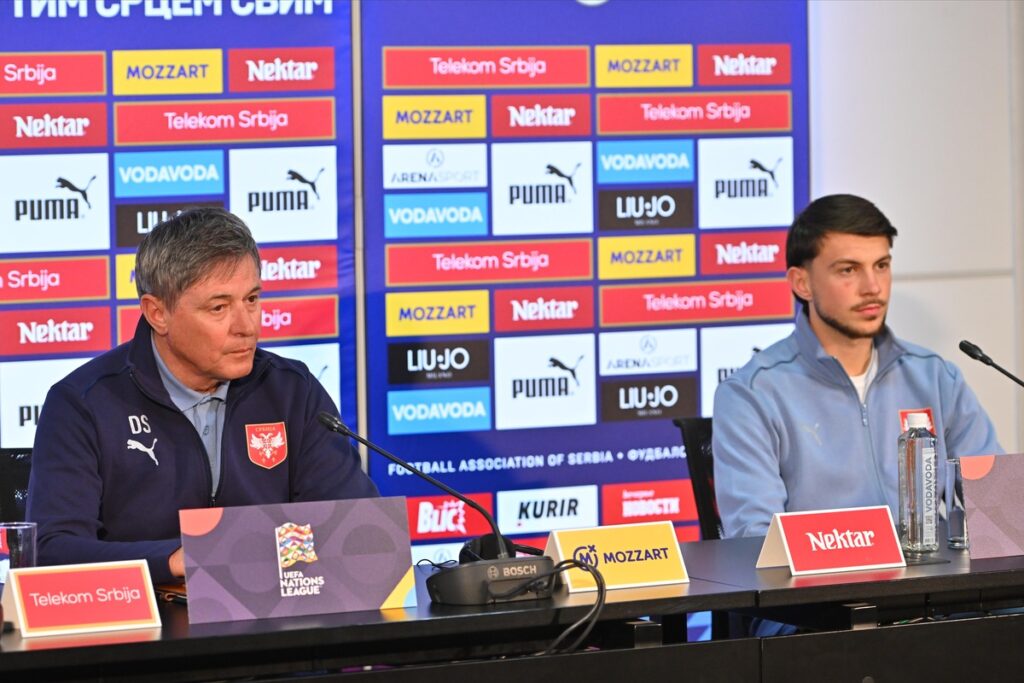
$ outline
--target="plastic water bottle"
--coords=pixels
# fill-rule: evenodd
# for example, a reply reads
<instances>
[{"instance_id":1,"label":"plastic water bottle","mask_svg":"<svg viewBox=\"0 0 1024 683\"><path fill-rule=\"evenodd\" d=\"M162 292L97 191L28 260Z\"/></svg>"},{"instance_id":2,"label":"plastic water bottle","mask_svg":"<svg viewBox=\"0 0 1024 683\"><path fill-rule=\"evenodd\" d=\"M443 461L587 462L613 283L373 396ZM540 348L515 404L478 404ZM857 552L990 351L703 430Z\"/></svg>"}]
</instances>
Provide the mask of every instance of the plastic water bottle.
<instances>
[{"instance_id":1,"label":"plastic water bottle","mask_svg":"<svg viewBox=\"0 0 1024 683\"><path fill-rule=\"evenodd\" d=\"M908 416L908 429L898 438L899 476L899 537L904 552L917 555L938 550L937 525L938 521L936 439L928 429L928 416L924 413L913 413Z\"/></svg>"}]
</instances>

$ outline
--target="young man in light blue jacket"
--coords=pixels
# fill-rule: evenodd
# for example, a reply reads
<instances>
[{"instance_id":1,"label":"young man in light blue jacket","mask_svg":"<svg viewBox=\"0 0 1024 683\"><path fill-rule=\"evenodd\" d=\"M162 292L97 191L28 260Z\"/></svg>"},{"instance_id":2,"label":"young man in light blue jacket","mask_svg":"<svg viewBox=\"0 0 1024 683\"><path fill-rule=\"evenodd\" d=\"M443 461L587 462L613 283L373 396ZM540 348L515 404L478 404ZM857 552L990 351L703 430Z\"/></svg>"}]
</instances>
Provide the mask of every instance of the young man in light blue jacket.
<instances>
[{"instance_id":1,"label":"young man in light blue jacket","mask_svg":"<svg viewBox=\"0 0 1024 683\"><path fill-rule=\"evenodd\" d=\"M885 323L891 287L891 245L898 231L870 201L851 195L831 195L815 200L796 219L787 238L787 280L802 306L793 334L761 352L717 388L714 404L713 451L717 501L726 537L765 535L774 513L887 504L898 515L897 439L908 412L928 412L938 439L937 458L1002 452L992 423L957 368L933 352L895 337Z\"/></svg>"}]
</instances>

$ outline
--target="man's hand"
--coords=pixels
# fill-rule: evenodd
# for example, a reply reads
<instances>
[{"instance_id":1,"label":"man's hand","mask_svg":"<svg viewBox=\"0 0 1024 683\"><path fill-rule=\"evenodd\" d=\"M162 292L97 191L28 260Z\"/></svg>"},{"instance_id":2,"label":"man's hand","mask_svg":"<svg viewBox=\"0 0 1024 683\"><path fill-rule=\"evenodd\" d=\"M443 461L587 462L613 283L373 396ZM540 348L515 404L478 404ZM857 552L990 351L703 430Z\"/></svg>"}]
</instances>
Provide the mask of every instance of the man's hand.
<instances>
[{"instance_id":1,"label":"man's hand","mask_svg":"<svg viewBox=\"0 0 1024 683\"><path fill-rule=\"evenodd\" d=\"M169 568L172 575L178 577L184 577L185 573L184 563L183 548L179 547L168 559Z\"/></svg>"}]
</instances>

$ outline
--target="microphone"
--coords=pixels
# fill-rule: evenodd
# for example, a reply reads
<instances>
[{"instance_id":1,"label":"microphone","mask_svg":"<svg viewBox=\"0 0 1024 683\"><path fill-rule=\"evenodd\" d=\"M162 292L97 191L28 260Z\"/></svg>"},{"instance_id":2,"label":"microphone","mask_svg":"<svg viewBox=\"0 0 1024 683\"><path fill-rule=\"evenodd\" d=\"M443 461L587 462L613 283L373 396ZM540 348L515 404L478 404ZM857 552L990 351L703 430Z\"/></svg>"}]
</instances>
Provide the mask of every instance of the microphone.
<instances>
[{"instance_id":1,"label":"microphone","mask_svg":"<svg viewBox=\"0 0 1024 683\"><path fill-rule=\"evenodd\" d=\"M971 358L994 368L1015 382L1019 385L1024 386L1024 381L1009 372L996 363L976 345L966 340L962 340L959 344L959 347L962 352Z\"/></svg>"},{"instance_id":2,"label":"microphone","mask_svg":"<svg viewBox=\"0 0 1024 683\"><path fill-rule=\"evenodd\" d=\"M481 505L351 430L338 418L325 411L318 414L318 419L327 429L357 441L457 499L481 514L492 529L497 558L461 563L457 567L444 568L427 579L426 584L432 601L443 604L464 605L478 605L519 600L551 598L553 586L553 560L546 556L522 558L509 555L509 541L501 535L495 520ZM522 590L508 590L522 584Z\"/></svg>"}]
</instances>

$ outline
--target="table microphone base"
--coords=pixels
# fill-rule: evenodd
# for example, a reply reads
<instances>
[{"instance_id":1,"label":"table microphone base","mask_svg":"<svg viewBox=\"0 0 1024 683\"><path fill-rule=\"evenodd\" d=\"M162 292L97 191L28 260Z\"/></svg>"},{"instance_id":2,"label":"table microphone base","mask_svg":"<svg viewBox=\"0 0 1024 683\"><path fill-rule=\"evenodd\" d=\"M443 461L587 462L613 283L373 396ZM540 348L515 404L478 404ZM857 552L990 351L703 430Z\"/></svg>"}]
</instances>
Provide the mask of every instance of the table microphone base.
<instances>
[{"instance_id":1,"label":"table microphone base","mask_svg":"<svg viewBox=\"0 0 1024 683\"><path fill-rule=\"evenodd\" d=\"M532 577L540 577L553 570L554 562L549 556L535 557L519 557L477 561L441 569L426 580L426 586L432 601L439 604L460 605L477 605L524 600L547 599L551 597L554 583L553 577L546 577L536 585L523 592L507 598L496 598L491 594L505 592L528 581Z\"/></svg>"}]
</instances>

